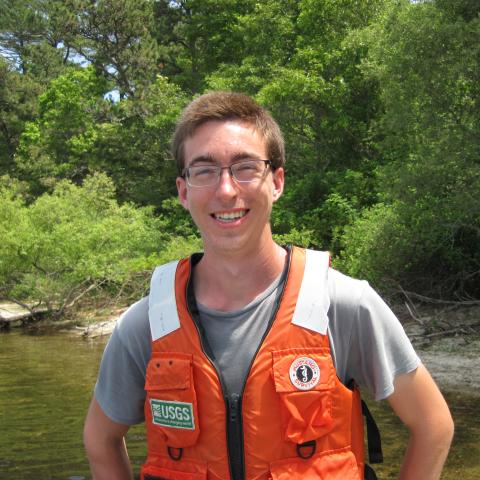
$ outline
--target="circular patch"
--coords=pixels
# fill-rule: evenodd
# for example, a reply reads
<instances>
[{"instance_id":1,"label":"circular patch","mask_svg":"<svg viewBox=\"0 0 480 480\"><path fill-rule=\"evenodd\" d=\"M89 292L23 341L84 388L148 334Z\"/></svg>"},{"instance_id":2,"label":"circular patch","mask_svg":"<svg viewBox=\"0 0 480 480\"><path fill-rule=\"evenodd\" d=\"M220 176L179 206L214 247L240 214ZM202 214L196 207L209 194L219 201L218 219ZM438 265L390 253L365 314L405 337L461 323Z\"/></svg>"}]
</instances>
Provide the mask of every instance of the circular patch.
<instances>
[{"instance_id":1,"label":"circular patch","mask_svg":"<svg viewBox=\"0 0 480 480\"><path fill-rule=\"evenodd\" d=\"M320 379L320 369L317 363L312 359L308 357L299 357L291 364L289 372L291 382L298 390L309 390L315 387L318 383Z\"/></svg>"}]
</instances>

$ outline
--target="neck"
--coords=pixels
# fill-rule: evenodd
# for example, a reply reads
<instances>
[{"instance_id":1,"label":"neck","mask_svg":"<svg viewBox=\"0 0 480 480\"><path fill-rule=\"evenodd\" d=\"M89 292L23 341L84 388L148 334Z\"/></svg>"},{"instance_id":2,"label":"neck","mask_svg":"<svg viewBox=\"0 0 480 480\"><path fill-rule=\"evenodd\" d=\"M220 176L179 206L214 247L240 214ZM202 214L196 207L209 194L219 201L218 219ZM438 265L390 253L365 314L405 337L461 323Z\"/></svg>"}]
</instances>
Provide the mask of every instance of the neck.
<instances>
[{"instance_id":1,"label":"neck","mask_svg":"<svg viewBox=\"0 0 480 480\"><path fill-rule=\"evenodd\" d=\"M249 254L233 255L223 255L206 251L204 256L195 269L193 278L196 298L198 302L210 308L222 311L230 311L239 309L251 302L254 298L264 291L282 272L285 264L286 256L286 251L278 245L273 240L269 243Z\"/></svg>"}]
</instances>

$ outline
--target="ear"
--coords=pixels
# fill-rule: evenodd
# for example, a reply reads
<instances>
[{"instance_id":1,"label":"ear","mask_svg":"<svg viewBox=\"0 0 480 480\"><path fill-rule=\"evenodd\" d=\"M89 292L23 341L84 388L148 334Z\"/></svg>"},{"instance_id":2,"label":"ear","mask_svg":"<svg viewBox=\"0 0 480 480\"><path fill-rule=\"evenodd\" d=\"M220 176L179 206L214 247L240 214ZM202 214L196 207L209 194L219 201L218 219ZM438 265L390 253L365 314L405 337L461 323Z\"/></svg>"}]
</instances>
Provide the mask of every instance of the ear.
<instances>
[{"instance_id":1,"label":"ear","mask_svg":"<svg viewBox=\"0 0 480 480\"><path fill-rule=\"evenodd\" d=\"M176 179L176 183L178 195L179 200L183 207L188 210L187 188L186 180L185 179L181 177L177 177Z\"/></svg>"},{"instance_id":2,"label":"ear","mask_svg":"<svg viewBox=\"0 0 480 480\"><path fill-rule=\"evenodd\" d=\"M281 196L283 192L284 186L284 170L282 167L278 167L273 173L273 201L276 202Z\"/></svg>"}]
</instances>

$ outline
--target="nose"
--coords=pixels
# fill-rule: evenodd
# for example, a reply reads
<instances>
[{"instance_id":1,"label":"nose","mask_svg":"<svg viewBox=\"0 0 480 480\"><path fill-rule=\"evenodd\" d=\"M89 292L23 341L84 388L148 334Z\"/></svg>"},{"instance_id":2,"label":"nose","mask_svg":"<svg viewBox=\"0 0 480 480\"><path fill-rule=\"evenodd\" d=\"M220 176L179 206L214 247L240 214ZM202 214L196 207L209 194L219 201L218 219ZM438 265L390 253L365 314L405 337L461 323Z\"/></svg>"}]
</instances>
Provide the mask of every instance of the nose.
<instances>
[{"instance_id":1,"label":"nose","mask_svg":"<svg viewBox=\"0 0 480 480\"><path fill-rule=\"evenodd\" d=\"M216 191L217 196L225 198L234 198L237 194L237 185L231 174L229 169L225 168L221 172L218 185Z\"/></svg>"}]
</instances>

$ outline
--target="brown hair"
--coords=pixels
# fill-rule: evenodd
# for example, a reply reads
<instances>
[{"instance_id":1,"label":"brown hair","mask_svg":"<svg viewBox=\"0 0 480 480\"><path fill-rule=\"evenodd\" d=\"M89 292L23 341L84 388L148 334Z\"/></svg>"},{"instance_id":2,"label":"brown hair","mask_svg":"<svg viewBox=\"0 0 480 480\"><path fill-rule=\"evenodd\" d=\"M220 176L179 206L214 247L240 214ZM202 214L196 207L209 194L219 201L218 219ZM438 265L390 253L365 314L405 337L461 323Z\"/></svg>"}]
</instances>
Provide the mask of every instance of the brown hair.
<instances>
[{"instance_id":1,"label":"brown hair","mask_svg":"<svg viewBox=\"0 0 480 480\"><path fill-rule=\"evenodd\" d=\"M272 168L275 169L283 166L285 162L285 150L283 137L279 126L268 112L247 95L239 93L222 91L217 91L202 95L190 103L184 110L177 124L172 141L172 154L176 161L180 175L184 167L184 143L187 138L192 136L197 128L208 121L223 120L238 120L252 125L259 134L265 139L266 143L268 158L272 163Z\"/></svg>"}]
</instances>

